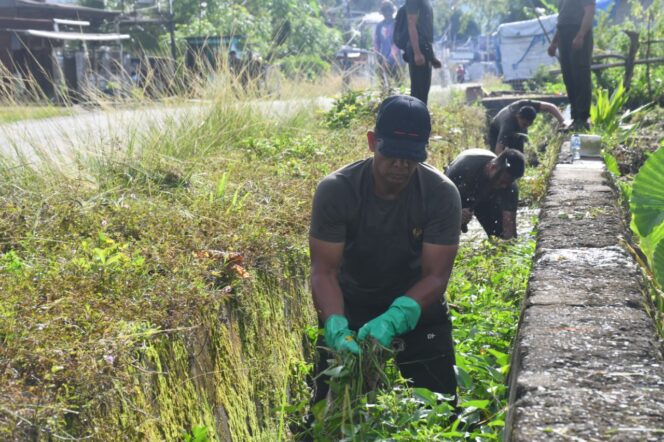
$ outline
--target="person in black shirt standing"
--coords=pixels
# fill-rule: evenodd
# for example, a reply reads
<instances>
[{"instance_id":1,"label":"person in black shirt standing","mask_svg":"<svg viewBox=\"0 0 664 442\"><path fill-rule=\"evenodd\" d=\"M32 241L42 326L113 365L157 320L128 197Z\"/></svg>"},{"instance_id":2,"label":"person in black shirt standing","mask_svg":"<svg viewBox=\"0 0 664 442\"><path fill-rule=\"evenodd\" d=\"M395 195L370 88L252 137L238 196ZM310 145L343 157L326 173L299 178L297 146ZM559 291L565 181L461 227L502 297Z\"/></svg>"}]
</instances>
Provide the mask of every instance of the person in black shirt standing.
<instances>
[{"instance_id":1,"label":"person in black shirt standing","mask_svg":"<svg viewBox=\"0 0 664 442\"><path fill-rule=\"evenodd\" d=\"M595 0L559 0L559 13L556 33L548 49L548 53L552 58L559 49L561 69L571 108L572 123L571 130L587 130L589 126L588 121L592 96L592 88L591 67L593 44L592 23L595 11Z\"/></svg>"},{"instance_id":2,"label":"person in black shirt standing","mask_svg":"<svg viewBox=\"0 0 664 442\"><path fill-rule=\"evenodd\" d=\"M475 215L488 236L495 236L505 239L510 239L517 236L516 222L516 214L518 203L518 188L515 181L523 175L525 168L525 160L523 154L514 149L505 149L497 156L486 149L469 149L461 153L446 169L446 175L453 181L460 193L462 205L462 231L466 232L468 224Z\"/></svg>"},{"instance_id":3,"label":"person in black shirt standing","mask_svg":"<svg viewBox=\"0 0 664 442\"><path fill-rule=\"evenodd\" d=\"M560 125L564 124L564 119L558 108L550 103L534 100L519 100L503 108L490 122L488 139L490 150L498 155L506 148L512 148L524 153L524 142L529 128L532 124L538 112L544 111L554 116Z\"/></svg>"},{"instance_id":4,"label":"person in black shirt standing","mask_svg":"<svg viewBox=\"0 0 664 442\"><path fill-rule=\"evenodd\" d=\"M408 63L411 85L411 96L417 97L426 104L431 84L432 72L432 66L437 69L441 67L441 63L435 56L433 50L433 11L429 0L406 0L405 4L407 15L409 42L406 48L404 58Z\"/></svg>"},{"instance_id":5,"label":"person in black shirt standing","mask_svg":"<svg viewBox=\"0 0 664 442\"><path fill-rule=\"evenodd\" d=\"M443 173L423 163L427 156L426 147L431 129L430 116L425 104L417 98L400 95L387 98L380 105L374 130L367 133L368 145L373 157L349 165L327 176L319 183L314 196L310 229L311 282L313 299L324 334L318 346L353 353L361 352L357 340L372 338L388 348L394 339L401 340L404 350L396 354L396 362L404 377L411 380L414 386L456 396L455 363L451 327L444 295L458 248L461 219L461 201L456 187ZM322 375L316 378L315 402L325 397L328 387ZM325 350L320 349L315 373L322 373L327 366Z\"/></svg>"}]
</instances>

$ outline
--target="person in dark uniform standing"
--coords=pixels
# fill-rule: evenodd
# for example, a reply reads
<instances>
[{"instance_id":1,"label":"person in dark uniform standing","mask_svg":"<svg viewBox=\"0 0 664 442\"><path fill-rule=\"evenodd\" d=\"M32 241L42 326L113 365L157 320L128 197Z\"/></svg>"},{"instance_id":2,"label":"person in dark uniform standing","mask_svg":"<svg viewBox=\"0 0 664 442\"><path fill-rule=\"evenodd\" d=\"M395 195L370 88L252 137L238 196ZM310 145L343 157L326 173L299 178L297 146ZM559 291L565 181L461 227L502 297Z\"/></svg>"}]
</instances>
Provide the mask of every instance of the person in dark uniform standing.
<instances>
[{"instance_id":1,"label":"person in dark uniform standing","mask_svg":"<svg viewBox=\"0 0 664 442\"><path fill-rule=\"evenodd\" d=\"M540 111L544 111L554 116L560 125L564 124L564 119L558 108L550 103L534 100L519 100L503 108L490 122L488 138L488 143L491 151L499 155L506 148L512 148L524 153L524 142L529 128L532 124Z\"/></svg>"},{"instance_id":2,"label":"person in dark uniform standing","mask_svg":"<svg viewBox=\"0 0 664 442\"><path fill-rule=\"evenodd\" d=\"M560 58L561 69L571 108L571 116L573 121L570 130L585 130L589 128L588 119L590 115L590 110L592 95L591 63L592 59L593 43L592 24L595 11L595 0L559 0L559 13L556 33L548 49L548 54L553 57L558 49Z\"/></svg>"},{"instance_id":3,"label":"person in dark uniform standing","mask_svg":"<svg viewBox=\"0 0 664 442\"><path fill-rule=\"evenodd\" d=\"M426 147L431 129L430 116L425 104L417 98L399 95L387 98L380 104L374 130L367 133L368 145L373 156L346 166L324 178L319 184L314 195L310 231L311 282L313 299L324 334L319 343L319 354L316 372L321 373L327 367L325 348L359 354L358 340L373 338L387 348L395 338L402 341L404 350L396 354L396 362L404 377L411 380L413 385L448 395L456 395L455 362L450 320L444 295L458 248L461 218L461 201L455 185L441 172L423 162L427 157ZM329 387L323 375L316 378L315 401L323 399Z\"/></svg>"},{"instance_id":4,"label":"person in dark uniform standing","mask_svg":"<svg viewBox=\"0 0 664 442\"><path fill-rule=\"evenodd\" d=\"M518 188L515 181L524 175L525 161L523 154L516 150L507 148L503 150L498 156L486 149L470 149L462 152L446 169L445 174L454 182L460 193L462 205L462 231L467 231L467 225L471 220L475 216L489 236L494 236L506 239L517 237L516 220L516 213L518 205Z\"/></svg>"},{"instance_id":5,"label":"person in dark uniform standing","mask_svg":"<svg viewBox=\"0 0 664 442\"><path fill-rule=\"evenodd\" d=\"M433 49L433 11L430 0L406 0L405 7L406 7L409 41L405 51L404 58L408 63L411 85L411 96L417 97L426 104L431 84L432 68L441 68L441 62L435 57Z\"/></svg>"}]
</instances>

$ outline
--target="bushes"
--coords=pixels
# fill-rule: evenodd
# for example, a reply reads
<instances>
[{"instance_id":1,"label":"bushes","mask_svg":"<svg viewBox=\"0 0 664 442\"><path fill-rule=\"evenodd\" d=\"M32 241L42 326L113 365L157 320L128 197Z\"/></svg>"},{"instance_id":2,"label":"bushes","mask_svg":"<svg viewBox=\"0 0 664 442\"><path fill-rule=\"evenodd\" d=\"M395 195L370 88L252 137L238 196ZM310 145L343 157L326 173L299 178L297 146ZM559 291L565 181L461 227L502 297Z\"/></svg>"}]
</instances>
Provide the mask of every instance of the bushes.
<instances>
[{"instance_id":1,"label":"bushes","mask_svg":"<svg viewBox=\"0 0 664 442\"><path fill-rule=\"evenodd\" d=\"M280 66L283 73L289 78L297 78L311 81L326 74L330 71L331 64L314 55L293 55L280 60Z\"/></svg>"}]
</instances>

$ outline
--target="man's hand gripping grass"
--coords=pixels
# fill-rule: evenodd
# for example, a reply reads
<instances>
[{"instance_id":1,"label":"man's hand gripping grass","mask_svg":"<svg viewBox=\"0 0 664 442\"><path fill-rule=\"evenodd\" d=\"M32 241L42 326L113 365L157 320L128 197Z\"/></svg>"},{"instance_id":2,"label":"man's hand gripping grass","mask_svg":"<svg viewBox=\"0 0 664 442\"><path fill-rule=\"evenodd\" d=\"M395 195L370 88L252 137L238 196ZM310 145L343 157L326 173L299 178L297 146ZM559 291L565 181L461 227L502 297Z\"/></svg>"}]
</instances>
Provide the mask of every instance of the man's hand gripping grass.
<instances>
[{"instance_id":1,"label":"man's hand gripping grass","mask_svg":"<svg viewBox=\"0 0 664 442\"><path fill-rule=\"evenodd\" d=\"M358 339L363 340L370 336L377 340L382 345L389 348L393 339L396 337L413 330L416 326L421 315L421 307L414 299L407 296L401 296L394 301L386 312L371 320L361 327L358 333Z\"/></svg>"},{"instance_id":2,"label":"man's hand gripping grass","mask_svg":"<svg viewBox=\"0 0 664 442\"><path fill-rule=\"evenodd\" d=\"M348 321L344 316L338 315L331 315L326 321L324 327L326 344L335 351L348 352L355 354L360 354L360 349L355 339L354 333L348 327Z\"/></svg>"}]
</instances>

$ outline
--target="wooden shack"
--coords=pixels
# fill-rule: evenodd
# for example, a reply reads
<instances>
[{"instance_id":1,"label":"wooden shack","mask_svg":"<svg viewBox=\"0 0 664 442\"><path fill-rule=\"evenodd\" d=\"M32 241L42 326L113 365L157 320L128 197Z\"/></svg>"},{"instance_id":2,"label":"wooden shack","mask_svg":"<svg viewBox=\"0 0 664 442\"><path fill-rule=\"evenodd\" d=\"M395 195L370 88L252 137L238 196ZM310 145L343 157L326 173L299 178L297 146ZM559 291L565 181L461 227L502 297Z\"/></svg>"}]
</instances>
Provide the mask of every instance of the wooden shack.
<instances>
[{"instance_id":1,"label":"wooden shack","mask_svg":"<svg viewBox=\"0 0 664 442\"><path fill-rule=\"evenodd\" d=\"M69 4L53 3L43 0L0 0L0 61L4 67L2 75L14 77L4 81L24 80L28 88L39 87L47 97L55 97L62 89L80 94L84 92L85 82L97 77L93 70L100 64L95 62L96 49L102 45L116 44L129 37L129 35L103 32L104 26L120 19L120 12Z\"/></svg>"}]
</instances>

